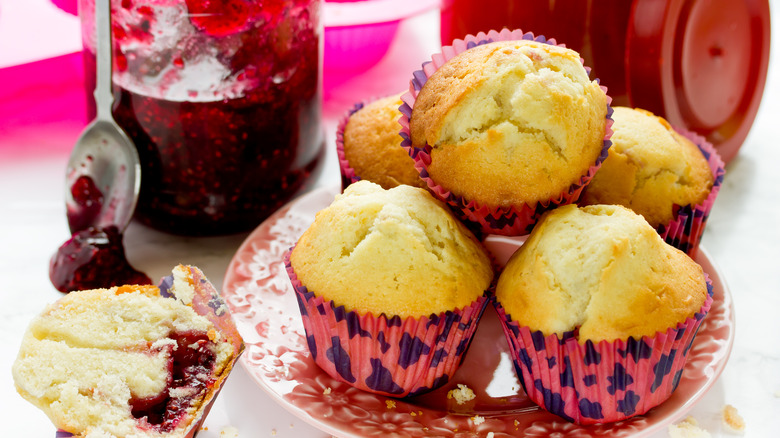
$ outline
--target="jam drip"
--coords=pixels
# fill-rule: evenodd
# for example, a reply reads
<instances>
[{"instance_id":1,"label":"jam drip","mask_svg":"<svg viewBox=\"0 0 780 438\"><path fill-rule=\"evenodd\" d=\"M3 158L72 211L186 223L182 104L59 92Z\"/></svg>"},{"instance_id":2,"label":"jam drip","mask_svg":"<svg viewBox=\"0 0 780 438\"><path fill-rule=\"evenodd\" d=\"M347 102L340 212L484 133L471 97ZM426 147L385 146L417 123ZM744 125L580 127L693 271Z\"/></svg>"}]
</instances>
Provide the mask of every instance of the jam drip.
<instances>
[{"instance_id":1,"label":"jam drip","mask_svg":"<svg viewBox=\"0 0 780 438\"><path fill-rule=\"evenodd\" d=\"M71 238L61 246L51 260L49 272L51 282L59 291L66 292L99 288L106 288L128 284L152 284L151 279L145 274L134 269L127 261L122 243L122 235L115 225L103 228L95 228L91 227L73 234Z\"/></svg>"},{"instance_id":2,"label":"jam drip","mask_svg":"<svg viewBox=\"0 0 780 438\"><path fill-rule=\"evenodd\" d=\"M175 429L187 414L187 410L204 397L206 391L215 383L214 370L216 355L206 334L201 332L184 332L172 334L170 338L175 340L177 344L176 348L171 352L170 370L171 374L169 385L159 396L141 399L134 399L130 401L132 415L139 420L144 419L150 425L162 433L166 433Z\"/></svg>"}]
</instances>

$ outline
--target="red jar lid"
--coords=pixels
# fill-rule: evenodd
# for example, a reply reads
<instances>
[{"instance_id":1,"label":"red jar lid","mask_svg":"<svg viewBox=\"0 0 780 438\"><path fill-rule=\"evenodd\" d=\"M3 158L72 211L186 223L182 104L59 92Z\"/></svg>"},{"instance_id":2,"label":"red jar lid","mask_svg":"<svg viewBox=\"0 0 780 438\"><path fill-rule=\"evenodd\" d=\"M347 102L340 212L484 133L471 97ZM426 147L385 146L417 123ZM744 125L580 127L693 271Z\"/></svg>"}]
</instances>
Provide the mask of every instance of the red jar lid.
<instances>
[{"instance_id":1,"label":"red jar lid","mask_svg":"<svg viewBox=\"0 0 780 438\"><path fill-rule=\"evenodd\" d=\"M672 125L683 127L703 135L715 146L726 163L735 156L747 135L757 112L763 92L768 66L770 34L769 0L670 0L666 1L646 0L634 0L630 14L626 39L626 87L631 105L649 110L665 117Z\"/></svg>"}]
</instances>

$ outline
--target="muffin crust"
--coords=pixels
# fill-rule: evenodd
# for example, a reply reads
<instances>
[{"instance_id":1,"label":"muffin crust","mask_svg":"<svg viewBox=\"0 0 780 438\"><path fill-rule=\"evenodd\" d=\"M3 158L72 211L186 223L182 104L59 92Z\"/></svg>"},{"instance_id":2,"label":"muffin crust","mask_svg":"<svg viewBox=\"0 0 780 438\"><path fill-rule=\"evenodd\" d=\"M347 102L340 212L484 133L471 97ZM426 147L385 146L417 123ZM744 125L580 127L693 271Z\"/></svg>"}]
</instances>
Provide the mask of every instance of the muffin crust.
<instances>
[{"instance_id":1,"label":"muffin crust","mask_svg":"<svg viewBox=\"0 0 780 438\"><path fill-rule=\"evenodd\" d=\"M400 145L402 140L399 134L401 128L398 122L400 115L399 108L402 104L400 93L370 102L350 116L344 129L344 154L350 165L361 179L371 181L387 189L403 184L424 188L426 184L420 179L412 159Z\"/></svg>"},{"instance_id":2,"label":"muffin crust","mask_svg":"<svg viewBox=\"0 0 780 438\"><path fill-rule=\"evenodd\" d=\"M580 204L620 204L642 215L654 228L670 223L674 218L674 204L679 206L702 204L709 194L714 182L707 160L696 145L673 129L666 120L642 109L614 107L612 143L608 156L581 196Z\"/></svg>"},{"instance_id":3,"label":"muffin crust","mask_svg":"<svg viewBox=\"0 0 780 438\"><path fill-rule=\"evenodd\" d=\"M386 191L377 185L366 181L360 181L351 185L327 208L318 213L312 226L304 232L291 254L290 261L301 283L317 295L333 301L348 311L406 317L427 316L468 306L488 289L493 276L491 263L484 248L464 225L454 218L447 208L424 190L404 185Z\"/></svg>"},{"instance_id":4,"label":"muffin crust","mask_svg":"<svg viewBox=\"0 0 780 438\"><path fill-rule=\"evenodd\" d=\"M706 281L701 267L684 253L665 243L657 233L642 217L623 207L614 205L597 205L579 208L569 204L547 213L538 224L522 247L511 257L499 278L496 291L497 300L518 324L542 331L547 336L554 333L559 334L579 328L579 342L626 340L630 337L652 336L692 317L704 304L707 294Z\"/></svg>"},{"instance_id":5,"label":"muffin crust","mask_svg":"<svg viewBox=\"0 0 780 438\"><path fill-rule=\"evenodd\" d=\"M596 161L601 152L606 131L607 97L596 82L590 80L578 54L571 50L539 42L522 40L491 43L475 47L449 60L429 78L417 96L410 121L411 143L419 148L427 144L432 147L429 174L436 183L460 196L493 207L529 204L547 200L565 191L579 180Z\"/></svg>"}]
</instances>

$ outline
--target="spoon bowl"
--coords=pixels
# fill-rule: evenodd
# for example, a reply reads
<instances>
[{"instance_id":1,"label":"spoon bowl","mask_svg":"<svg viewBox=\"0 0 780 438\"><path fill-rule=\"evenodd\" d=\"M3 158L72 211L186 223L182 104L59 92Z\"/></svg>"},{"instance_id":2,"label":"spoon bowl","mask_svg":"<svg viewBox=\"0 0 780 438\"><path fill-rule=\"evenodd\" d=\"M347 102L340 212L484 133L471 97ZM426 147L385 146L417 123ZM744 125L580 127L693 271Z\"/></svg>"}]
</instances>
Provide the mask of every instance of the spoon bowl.
<instances>
[{"instance_id":1,"label":"spoon bowl","mask_svg":"<svg viewBox=\"0 0 780 438\"><path fill-rule=\"evenodd\" d=\"M114 224L121 231L126 228L133 214L136 205L140 187L140 162L138 154L132 142L122 129L112 120L97 119L90 124L81 135L73 149L67 166L65 195L68 221L72 234L90 227L103 228Z\"/></svg>"}]
</instances>

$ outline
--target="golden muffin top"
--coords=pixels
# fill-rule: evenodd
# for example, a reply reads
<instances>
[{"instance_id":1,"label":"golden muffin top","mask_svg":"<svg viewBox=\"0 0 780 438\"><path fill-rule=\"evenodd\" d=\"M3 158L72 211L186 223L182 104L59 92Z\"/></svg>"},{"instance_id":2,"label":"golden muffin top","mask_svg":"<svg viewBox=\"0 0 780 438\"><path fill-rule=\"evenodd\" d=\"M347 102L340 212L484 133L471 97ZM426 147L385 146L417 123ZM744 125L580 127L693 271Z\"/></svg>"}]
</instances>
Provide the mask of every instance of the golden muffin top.
<instances>
[{"instance_id":1,"label":"golden muffin top","mask_svg":"<svg viewBox=\"0 0 780 438\"><path fill-rule=\"evenodd\" d=\"M403 184L425 188L426 184L420 178L413 161L405 149L400 146L402 138L399 134L401 127L397 120L402 116L398 109L402 104L400 93L370 102L350 116L344 128L343 142L345 156L350 165L361 179L371 181L387 189Z\"/></svg>"},{"instance_id":2,"label":"golden muffin top","mask_svg":"<svg viewBox=\"0 0 780 438\"><path fill-rule=\"evenodd\" d=\"M590 80L577 52L557 46L533 41L520 40L489 43L474 47L450 59L427 80L416 98L410 121L411 141L417 148L429 144L432 148L428 173L436 183L460 196L493 207L528 204L532 205L563 193L593 166L602 150L606 129L607 97L596 82Z\"/></svg>"},{"instance_id":3,"label":"golden muffin top","mask_svg":"<svg viewBox=\"0 0 780 438\"><path fill-rule=\"evenodd\" d=\"M406 317L427 316L468 306L488 289L493 276L492 266L484 247L450 212L445 205L435 199L425 190L405 185L386 190L369 181L360 181L351 185L328 207L317 214L314 222L301 236L290 256L291 265L302 284L317 295L333 301L348 311Z\"/></svg>"},{"instance_id":4,"label":"golden muffin top","mask_svg":"<svg viewBox=\"0 0 780 438\"><path fill-rule=\"evenodd\" d=\"M658 234L641 216L621 206L611 205L597 205L580 207L569 205L547 212L534 229L525 243L509 260L497 283L496 298L513 320L534 330L540 330L546 335L559 334L579 328L579 342L612 340L652 336L692 317L704 304L707 294L706 282L702 268L683 252L665 243Z\"/></svg>"},{"instance_id":5,"label":"golden muffin top","mask_svg":"<svg viewBox=\"0 0 780 438\"><path fill-rule=\"evenodd\" d=\"M612 144L608 157L582 194L580 204L617 204L625 206L642 215L655 228L669 223L674 219L673 210L675 204L680 206L701 204L708 196L713 185L714 179L707 160L696 145L673 129L666 120L642 109L614 107Z\"/></svg>"}]
</instances>

